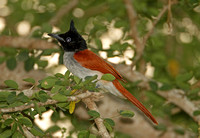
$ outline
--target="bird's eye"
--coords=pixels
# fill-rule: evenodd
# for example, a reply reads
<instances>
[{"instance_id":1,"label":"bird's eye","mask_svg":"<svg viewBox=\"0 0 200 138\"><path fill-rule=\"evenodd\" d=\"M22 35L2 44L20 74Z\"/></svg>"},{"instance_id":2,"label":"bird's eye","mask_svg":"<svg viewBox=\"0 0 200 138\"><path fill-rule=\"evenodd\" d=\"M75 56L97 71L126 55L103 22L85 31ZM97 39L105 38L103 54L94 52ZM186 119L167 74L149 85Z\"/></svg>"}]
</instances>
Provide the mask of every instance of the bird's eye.
<instances>
[{"instance_id":1,"label":"bird's eye","mask_svg":"<svg viewBox=\"0 0 200 138\"><path fill-rule=\"evenodd\" d=\"M71 42L71 38L69 37L67 37L66 40L67 42Z\"/></svg>"}]
</instances>

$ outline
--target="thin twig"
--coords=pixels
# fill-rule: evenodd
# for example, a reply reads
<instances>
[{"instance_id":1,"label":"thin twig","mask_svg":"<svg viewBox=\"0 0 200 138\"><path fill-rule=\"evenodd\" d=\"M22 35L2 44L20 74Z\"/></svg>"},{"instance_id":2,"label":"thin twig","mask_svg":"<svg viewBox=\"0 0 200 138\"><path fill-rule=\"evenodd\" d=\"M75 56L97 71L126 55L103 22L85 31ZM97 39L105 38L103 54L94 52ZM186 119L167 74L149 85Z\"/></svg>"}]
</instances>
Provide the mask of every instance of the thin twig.
<instances>
[{"instance_id":1,"label":"thin twig","mask_svg":"<svg viewBox=\"0 0 200 138\"><path fill-rule=\"evenodd\" d=\"M137 14L134 9L132 5L132 4L131 0L124 0L124 1L126 8L130 24L131 32L131 36L133 39L136 46L136 48L140 47L141 43L139 39L138 32L136 27L137 19Z\"/></svg>"},{"instance_id":2,"label":"thin twig","mask_svg":"<svg viewBox=\"0 0 200 138\"><path fill-rule=\"evenodd\" d=\"M161 18L167 10L168 9L168 5L165 5L156 18L153 23L153 27L145 34L143 41L143 45L145 46L146 42L148 39L152 34L155 28L155 27L160 20Z\"/></svg>"},{"instance_id":3,"label":"thin twig","mask_svg":"<svg viewBox=\"0 0 200 138\"><path fill-rule=\"evenodd\" d=\"M100 134L102 138L110 138L111 137L108 132L106 128L103 123L103 119L99 117L99 118L94 119L95 122L98 128L99 132L99 134ZM90 110L94 110L98 112L99 112L97 107L94 101L93 101L89 98L84 99L82 100Z\"/></svg>"},{"instance_id":4,"label":"thin twig","mask_svg":"<svg viewBox=\"0 0 200 138\"><path fill-rule=\"evenodd\" d=\"M71 0L70 2L65 5L62 6L56 14L55 16L52 16L54 17L50 20L50 24L52 25L54 25L58 24L58 23L62 18L63 16L67 14L74 8L78 5L79 0Z\"/></svg>"}]
</instances>

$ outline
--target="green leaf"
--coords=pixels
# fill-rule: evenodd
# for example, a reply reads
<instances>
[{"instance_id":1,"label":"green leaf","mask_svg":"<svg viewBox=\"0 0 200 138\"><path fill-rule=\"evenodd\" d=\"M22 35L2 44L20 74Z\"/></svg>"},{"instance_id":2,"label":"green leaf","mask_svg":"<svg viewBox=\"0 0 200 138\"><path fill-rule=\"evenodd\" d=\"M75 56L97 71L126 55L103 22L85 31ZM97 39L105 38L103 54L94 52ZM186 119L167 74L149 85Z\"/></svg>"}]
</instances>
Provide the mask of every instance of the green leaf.
<instances>
[{"instance_id":1,"label":"green leaf","mask_svg":"<svg viewBox=\"0 0 200 138\"><path fill-rule=\"evenodd\" d=\"M198 94L200 90L200 88L196 88L191 90L187 93L191 95L194 94Z\"/></svg>"},{"instance_id":2,"label":"green leaf","mask_svg":"<svg viewBox=\"0 0 200 138\"><path fill-rule=\"evenodd\" d=\"M40 60L38 61L37 62L38 66L44 68L48 65L48 61L44 60Z\"/></svg>"},{"instance_id":3,"label":"green leaf","mask_svg":"<svg viewBox=\"0 0 200 138\"><path fill-rule=\"evenodd\" d=\"M8 129L0 133L0 138L7 138L11 136L12 135L12 131Z\"/></svg>"},{"instance_id":4,"label":"green leaf","mask_svg":"<svg viewBox=\"0 0 200 138\"><path fill-rule=\"evenodd\" d=\"M158 84L157 83L153 81L149 81L149 86L151 87L152 91L157 91L158 89Z\"/></svg>"},{"instance_id":5,"label":"green leaf","mask_svg":"<svg viewBox=\"0 0 200 138\"><path fill-rule=\"evenodd\" d=\"M78 137L79 138L89 138L89 131L85 130L83 130L79 132Z\"/></svg>"},{"instance_id":6,"label":"green leaf","mask_svg":"<svg viewBox=\"0 0 200 138\"><path fill-rule=\"evenodd\" d=\"M63 89L63 86L55 85L54 85L51 90L51 93L57 93L62 87Z\"/></svg>"},{"instance_id":7,"label":"green leaf","mask_svg":"<svg viewBox=\"0 0 200 138\"><path fill-rule=\"evenodd\" d=\"M3 91L1 92L0 93L0 102L6 101L7 98L10 93L11 92Z\"/></svg>"},{"instance_id":8,"label":"green leaf","mask_svg":"<svg viewBox=\"0 0 200 138\"><path fill-rule=\"evenodd\" d=\"M54 133L60 130L61 128L59 126L55 125L53 126L52 126L47 129L45 133Z\"/></svg>"},{"instance_id":9,"label":"green leaf","mask_svg":"<svg viewBox=\"0 0 200 138\"><path fill-rule=\"evenodd\" d=\"M45 91L41 90L40 91L34 94L34 97L37 99L39 99L39 101L43 102L43 103L47 101L49 97Z\"/></svg>"},{"instance_id":10,"label":"green leaf","mask_svg":"<svg viewBox=\"0 0 200 138\"><path fill-rule=\"evenodd\" d=\"M78 84L82 81L81 80L79 77L75 76L74 77L74 82L75 80L76 84Z\"/></svg>"},{"instance_id":11,"label":"green leaf","mask_svg":"<svg viewBox=\"0 0 200 138\"><path fill-rule=\"evenodd\" d=\"M18 123L18 127L22 134L23 133L24 133L22 126L22 125Z\"/></svg>"},{"instance_id":12,"label":"green leaf","mask_svg":"<svg viewBox=\"0 0 200 138\"><path fill-rule=\"evenodd\" d=\"M16 122L13 123L15 124L13 124L11 130L13 134L17 129L17 125L18 126Z\"/></svg>"},{"instance_id":13,"label":"green leaf","mask_svg":"<svg viewBox=\"0 0 200 138\"><path fill-rule=\"evenodd\" d=\"M159 89L163 91L171 90L173 87L169 84L163 84Z\"/></svg>"},{"instance_id":14,"label":"green leaf","mask_svg":"<svg viewBox=\"0 0 200 138\"><path fill-rule=\"evenodd\" d=\"M20 132L16 131L12 136L12 138L24 138L24 137Z\"/></svg>"},{"instance_id":15,"label":"green leaf","mask_svg":"<svg viewBox=\"0 0 200 138\"><path fill-rule=\"evenodd\" d=\"M119 112L121 116L126 117L133 117L134 116L134 112L127 110L122 110Z\"/></svg>"},{"instance_id":16,"label":"green leaf","mask_svg":"<svg viewBox=\"0 0 200 138\"><path fill-rule=\"evenodd\" d=\"M186 82L177 81L176 83L178 86L179 87L182 89L187 90L191 89L190 88L190 84L189 84Z\"/></svg>"},{"instance_id":17,"label":"green leaf","mask_svg":"<svg viewBox=\"0 0 200 138\"><path fill-rule=\"evenodd\" d=\"M7 102L0 102L0 108L7 108L9 106Z\"/></svg>"},{"instance_id":18,"label":"green leaf","mask_svg":"<svg viewBox=\"0 0 200 138\"><path fill-rule=\"evenodd\" d=\"M93 134L91 134L90 133L89 138L97 138L97 136Z\"/></svg>"},{"instance_id":19,"label":"green leaf","mask_svg":"<svg viewBox=\"0 0 200 138\"><path fill-rule=\"evenodd\" d=\"M100 39L95 39L96 45L97 43L98 50L101 50L102 48L102 43Z\"/></svg>"},{"instance_id":20,"label":"green leaf","mask_svg":"<svg viewBox=\"0 0 200 138\"><path fill-rule=\"evenodd\" d=\"M64 102L68 100L68 97L59 93L54 95L53 94L52 99L57 101L60 102Z\"/></svg>"},{"instance_id":21,"label":"green leaf","mask_svg":"<svg viewBox=\"0 0 200 138\"><path fill-rule=\"evenodd\" d=\"M96 80L98 76L96 75L92 76L87 76L85 77L85 81L82 83L85 85L92 82L92 81Z\"/></svg>"},{"instance_id":22,"label":"green leaf","mask_svg":"<svg viewBox=\"0 0 200 138\"><path fill-rule=\"evenodd\" d=\"M34 84L35 82L36 81L32 78L27 78L23 79L23 81L28 82Z\"/></svg>"},{"instance_id":23,"label":"green leaf","mask_svg":"<svg viewBox=\"0 0 200 138\"><path fill-rule=\"evenodd\" d=\"M104 74L101 78L101 80L104 80L111 81L115 80L115 77L111 74Z\"/></svg>"},{"instance_id":24,"label":"green leaf","mask_svg":"<svg viewBox=\"0 0 200 138\"><path fill-rule=\"evenodd\" d=\"M20 61L24 61L28 59L29 57L29 51L27 50L22 50L18 53L20 54L17 56Z\"/></svg>"},{"instance_id":25,"label":"green leaf","mask_svg":"<svg viewBox=\"0 0 200 138\"><path fill-rule=\"evenodd\" d=\"M115 122L111 119L110 118L106 118L103 120L109 124L109 125L113 127L114 125L115 127Z\"/></svg>"},{"instance_id":26,"label":"green leaf","mask_svg":"<svg viewBox=\"0 0 200 138\"><path fill-rule=\"evenodd\" d=\"M120 51L121 50L120 47L123 46L119 43L117 42L115 43L110 45L110 47L112 50L116 50Z\"/></svg>"},{"instance_id":27,"label":"green leaf","mask_svg":"<svg viewBox=\"0 0 200 138\"><path fill-rule=\"evenodd\" d=\"M17 99L16 92L11 92L8 96L7 98L6 96L6 99L9 104L11 104L17 101Z\"/></svg>"},{"instance_id":28,"label":"green leaf","mask_svg":"<svg viewBox=\"0 0 200 138\"><path fill-rule=\"evenodd\" d=\"M5 120L4 125L8 126L12 125L10 124L13 123L14 119L10 118L9 118Z\"/></svg>"},{"instance_id":29,"label":"green leaf","mask_svg":"<svg viewBox=\"0 0 200 138\"><path fill-rule=\"evenodd\" d=\"M1 51L8 55L16 55L17 51L17 49L12 47L1 47L0 50Z\"/></svg>"},{"instance_id":30,"label":"green leaf","mask_svg":"<svg viewBox=\"0 0 200 138\"><path fill-rule=\"evenodd\" d=\"M18 94L17 97L18 100L25 103L30 101L29 100L29 99L26 95L25 96L23 92L22 92Z\"/></svg>"},{"instance_id":31,"label":"green leaf","mask_svg":"<svg viewBox=\"0 0 200 138\"><path fill-rule=\"evenodd\" d=\"M24 67L26 71L28 71L32 70L35 63L35 61L34 57L31 57L27 59L24 63Z\"/></svg>"},{"instance_id":32,"label":"green leaf","mask_svg":"<svg viewBox=\"0 0 200 138\"><path fill-rule=\"evenodd\" d=\"M175 131L175 132L181 135L184 135L185 133L186 132L182 129L177 129L179 128L173 130Z\"/></svg>"},{"instance_id":33,"label":"green leaf","mask_svg":"<svg viewBox=\"0 0 200 138\"><path fill-rule=\"evenodd\" d=\"M190 73L181 74L176 77L176 81L181 82L186 82L190 80L191 78L192 80L193 74L192 72L188 72Z\"/></svg>"},{"instance_id":34,"label":"green leaf","mask_svg":"<svg viewBox=\"0 0 200 138\"><path fill-rule=\"evenodd\" d=\"M6 59L6 57L4 57L0 56L0 64L2 64Z\"/></svg>"},{"instance_id":35,"label":"green leaf","mask_svg":"<svg viewBox=\"0 0 200 138\"><path fill-rule=\"evenodd\" d=\"M110 132L112 132L112 128L110 124L107 122L103 122L105 126L109 131Z\"/></svg>"},{"instance_id":36,"label":"green leaf","mask_svg":"<svg viewBox=\"0 0 200 138\"><path fill-rule=\"evenodd\" d=\"M18 99L16 98L15 97L15 102L12 103L8 106L11 107L15 107L20 106L25 104L16 100Z\"/></svg>"},{"instance_id":37,"label":"green leaf","mask_svg":"<svg viewBox=\"0 0 200 138\"><path fill-rule=\"evenodd\" d=\"M16 68L17 62L15 57L10 57L12 58L7 59L6 64L8 68L8 69L13 70Z\"/></svg>"},{"instance_id":38,"label":"green leaf","mask_svg":"<svg viewBox=\"0 0 200 138\"><path fill-rule=\"evenodd\" d=\"M66 111L68 111L65 109L70 109L68 107L70 102L67 102L63 103L59 103L55 105L61 109L61 110Z\"/></svg>"},{"instance_id":39,"label":"green leaf","mask_svg":"<svg viewBox=\"0 0 200 138\"><path fill-rule=\"evenodd\" d=\"M89 115L93 117L94 118L89 119L91 120L95 119L99 117L100 117L100 115L97 111L93 110L89 110L88 113Z\"/></svg>"},{"instance_id":40,"label":"green leaf","mask_svg":"<svg viewBox=\"0 0 200 138\"><path fill-rule=\"evenodd\" d=\"M64 75L60 73L56 73L55 76L58 78L64 78Z\"/></svg>"},{"instance_id":41,"label":"green leaf","mask_svg":"<svg viewBox=\"0 0 200 138\"><path fill-rule=\"evenodd\" d=\"M11 80L5 80L4 83L9 87L14 89L18 89L18 85L15 81Z\"/></svg>"},{"instance_id":42,"label":"green leaf","mask_svg":"<svg viewBox=\"0 0 200 138\"><path fill-rule=\"evenodd\" d=\"M34 109L38 112L38 113L41 117L42 114L41 111L37 103L35 101L33 102L35 107Z\"/></svg>"},{"instance_id":43,"label":"green leaf","mask_svg":"<svg viewBox=\"0 0 200 138\"><path fill-rule=\"evenodd\" d=\"M35 119L35 115L37 115L37 111L35 110L31 111L33 110L29 110L30 113L30 117L33 119Z\"/></svg>"},{"instance_id":44,"label":"green leaf","mask_svg":"<svg viewBox=\"0 0 200 138\"><path fill-rule=\"evenodd\" d=\"M56 111L55 110L51 116L51 120L54 122L58 122L56 121L60 120L60 116L59 112Z\"/></svg>"},{"instance_id":45,"label":"green leaf","mask_svg":"<svg viewBox=\"0 0 200 138\"><path fill-rule=\"evenodd\" d=\"M197 110L193 112L193 115L196 116L200 115L200 110Z\"/></svg>"},{"instance_id":46,"label":"green leaf","mask_svg":"<svg viewBox=\"0 0 200 138\"><path fill-rule=\"evenodd\" d=\"M67 81L70 75L70 71L68 70L67 70L64 75L64 77Z\"/></svg>"},{"instance_id":47,"label":"green leaf","mask_svg":"<svg viewBox=\"0 0 200 138\"><path fill-rule=\"evenodd\" d=\"M48 99L48 96L45 94L40 94L38 98L40 101L41 102L45 103Z\"/></svg>"},{"instance_id":48,"label":"green leaf","mask_svg":"<svg viewBox=\"0 0 200 138\"><path fill-rule=\"evenodd\" d=\"M30 119L26 117L19 117L18 120L19 123L24 125L28 127L32 127L32 123Z\"/></svg>"},{"instance_id":49,"label":"green leaf","mask_svg":"<svg viewBox=\"0 0 200 138\"><path fill-rule=\"evenodd\" d=\"M46 89L48 89L54 86L56 81L55 79L44 79L41 84L42 87Z\"/></svg>"},{"instance_id":50,"label":"green leaf","mask_svg":"<svg viewBox=\"0 0 200 138\"><path fill-rule=\"evenodd\" d=\"M36 126L33 126L33 128L31 128L30 132L35 136L43 137L45 134L41 129Z\"/></svg>"}]
</instances>

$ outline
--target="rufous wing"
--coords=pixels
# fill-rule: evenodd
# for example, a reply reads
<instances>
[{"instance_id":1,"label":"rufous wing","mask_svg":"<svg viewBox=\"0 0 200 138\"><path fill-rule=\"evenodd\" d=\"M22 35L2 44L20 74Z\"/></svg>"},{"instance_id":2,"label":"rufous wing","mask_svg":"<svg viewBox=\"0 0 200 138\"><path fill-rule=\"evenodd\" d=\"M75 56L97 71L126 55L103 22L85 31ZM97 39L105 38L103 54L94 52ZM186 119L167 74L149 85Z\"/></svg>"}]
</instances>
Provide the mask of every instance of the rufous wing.
<instances>
[{"instance_id":1,"label":"rufous wing","mask_svg":"<svg viewBox=\"0 0 200 138\"><path fill-rule=\"evenodd\" d=\"M126 82L123 78L111 65L107 63L101 58L91 51L87 49L86 50L80 51L75 53L74 56L75 60L84 67L89 69L101 72L101 73L106 74L108 73L113 75L117 79L122 80L120 81Z\"/></svg>"}]
</instances>

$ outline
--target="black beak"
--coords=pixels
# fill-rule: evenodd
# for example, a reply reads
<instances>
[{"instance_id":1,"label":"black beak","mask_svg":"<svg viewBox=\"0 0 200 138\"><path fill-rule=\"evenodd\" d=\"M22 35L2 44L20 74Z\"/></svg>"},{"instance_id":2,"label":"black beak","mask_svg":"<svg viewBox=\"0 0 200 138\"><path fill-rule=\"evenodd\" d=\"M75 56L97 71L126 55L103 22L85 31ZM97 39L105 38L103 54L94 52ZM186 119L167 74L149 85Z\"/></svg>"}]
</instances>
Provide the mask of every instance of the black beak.
<instances>
[{"instance_id":1,"label":"black beak","mask_svg":"<svg viewBox=\"0 0 200 138\"><path fill-rule=\"evenodd\" d=\"M47 34L50 36L57 39L59 41L65 42L65 40L57 34Z\"/></svg>"}]
</instances>

